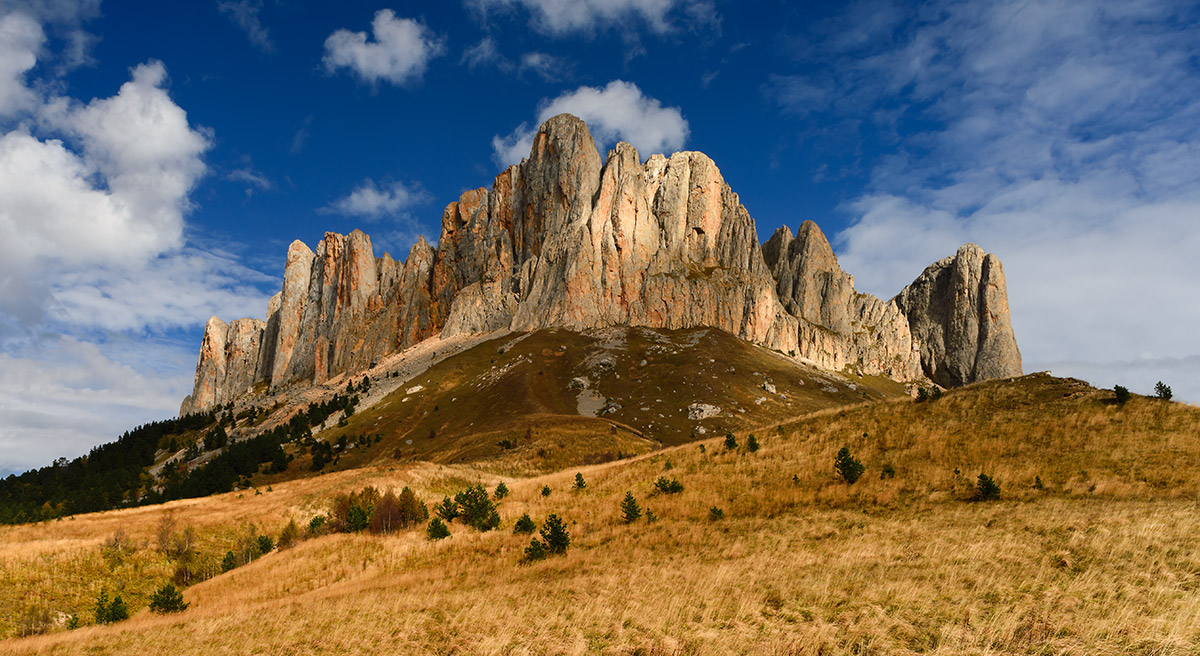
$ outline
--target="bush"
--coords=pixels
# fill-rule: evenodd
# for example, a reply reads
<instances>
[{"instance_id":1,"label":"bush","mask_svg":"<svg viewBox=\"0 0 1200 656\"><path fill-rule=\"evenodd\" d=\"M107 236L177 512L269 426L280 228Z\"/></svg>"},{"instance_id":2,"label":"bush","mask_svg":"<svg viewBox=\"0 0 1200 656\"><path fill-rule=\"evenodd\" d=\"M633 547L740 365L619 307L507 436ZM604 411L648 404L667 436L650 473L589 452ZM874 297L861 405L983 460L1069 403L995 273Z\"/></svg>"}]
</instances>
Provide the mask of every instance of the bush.
<instances>
[{"instance_id":1,"label":"bush","mask_svg":"<svg viewBox=\"0 0 1200 656\"><path fill-rule=\"evenodd\" d=\"M460 510L460 515L465 523L473 527L480 532L485 532L497 528L501 522L495 505L490 496L482 485L475 485L455 495L455 502Z\"/></svg>"},{"instance_id":2,"label":"bush","mask_svg":"<svg viewBox=\"0 0 1200 656\"><path fill-rule=\"evenodd\" d=\"M440 517L434 517L429 523L426 530L426 535L429 540L438 540L450 537L450 531Z\"/></svg>"},{"instance_id":3,"label":"bush","mask_svg":"<svg viewBox=\"0 0 1200 656\"><path fill-rule=\"evenodd\" d=\"M281 532L277 544L281 550L290 548L296 544L299 540L299 528L294 519L291 519Z\"/></svg>"},{"instance_id":4,"label":"bush","mask_svg":"<svg viewBox=\"0 0 1200 656\"><path fill-rule=\"evenodd\" d=\"M727 451L735 450L738 446L738 442L732 432L727 432L724 442L724 446Z\"/></svg>"},{"instance_id":5,"label":"bush","mask_svg":"<svg viewBox=\"0 0 1200 656\"><path fill-rule=\"evenodd\" d=\"M747 450L752 453L758 451L760 447L759 443L754 435L750 434L748 438L747 445Z\"/></svg>"},{"instance_id":6,"label":"bush","mask_svg":"<svg viewBox=\"0 0 1200 656\"><path fill-rule=\"evenodd\" d=\"M514 534L532 534L536 529L536 525L531 518L528 513L522 515L522 517L518 519L514 526Z\"/></svg>"},{"instance_id":7,"label":"bush","mask_svg":"<svg viewBox=\"0 0 1200 656\"><path fill-rule=\"evenodd\" d=\"M1121 406L1125 405L1130 400L1132 395L1128 388L1120 385L1115 385L1114 390L1116 403Z\"/></svg>"},{"instance_id":8,"label":"bush","mask_svg":"<svg viewBox=\"0 0 1200 656\"><path fill-rule=\"evenodd\" d=\"M119 594L109 602L107 591L102 589L97 598L94 610L95 621L100 624L106 624L113 623L125 620L129 618L128 609L125 603Z\"/></svg>"},{"instance_id":9,"label":"bush","mask_svg":"<svg viewBox=\"0 0 1200 656\"><path fill-rule=\"evenodd\" d=\"M545 559L547 555L547 549L545 544L537 538L534 537L524 551L524 559L530 562Z\"/></svg>"},{"instance_id":10,"label":"bush","mask_svg":"<svg viewBox=\"0 0 1200 656\"><path fill-rule=\"evenodd\" d=\"M565 552L570 543L570 536L562 520L555 514L551 514L547 518L540 533L545 543L547 551L552 554L561 554Z\"/></svg>"},{"instance_id":11,"label":"bush","mask_svg":"<svg viewBox=\"0 0 1200 656\"><path fill-rule=\"evenodd\" d=\"M442 501L433 508L436 515L446 522L450 522L457 518L460 514L459 506L451 498L447 496Z\"/></svg>"},{"instance_id":12,"label":"bush","mask_svg":"<svg viewBox=\"0 0 1200 656\"><path fill-rule=\"evenodd\" d=\"M890 464L885 464L881 470L880 479L894 479L896 474L895 468Z\"/></svg>"},{"instance_id":13,"label":"bush","mask_svg":"<svg viewBox=\"0 0 1200 656\"><path fill-rule=\"evenodd\" d=\"M620 505L623 519L625 523L632 523L641 517L642 512L631 491L628 491Z\"/></svg>"},{"instance_id":14,"label":"bush","mask_svg":"<svg viewBox=\"0 0 1200 656\"><path fill-rule=\"evenodd\" d=\"M494 492L494 497L498 500L502 499L509 494L509 490L504 482L500 482L497 486Z\"/></svg>"},{"instance_id":15,"label":"bush","mask_svg":"<svg viewBox=\"0 0 1200 656\"><path fill-rule=\"evenodd\" d=\"M917 391L915 402L919 403L927 401L929 398L929 393L928 389L924 387L920 387Z\"/></svg>"},{"instance_id":16,"label":"bush","mask_svg":"<svg viewBox=\"0 0 1200 656\"><path fill-rule=\"evenodd\" d=\"M310 536L315 537L325 533L327 519L325 515L315 515L310 521L308 525L308 531Z\"/></svg>"},{"instance_id":17,"label":"bush","mask_svg":"<svg viewBox=\"0 0 1200 656\"><path fill-rule=\"evenodd\" d=\"M1165 384L1161 381L1158 381L1155 386L1155 394L1157 398L1165 401L1169 401L1173 398L1173 393L1170 387Z\"/></svg>"},{"instance_id":18,"label":"bush","mask_svg":"<svg viewBox=\"0 0 1200 656\"><path fill-rule=\"evenodd\" d=\"M260 554L266 554L271 552L275 546L273 539L269 536L264 534L257 537L257 549Z\"/></svg>"},{"instance_id":19,"label":"bush","mask_svg":"<svg viewBox=\"0 0 1200 656\"><path fill-rule=\"evenodd\" d=\"M162 614L180 612L187 609L189 604L184 602L182 594L172 583L166 583L152 595L149 607L152 612Z\"/></svg>"},{"instance_id":20,"label":"bush","mask_svg":"<svg viewBox=\"0 0 1200 656\"><path fill-rule=\"evenodd\" d=\"M999 483L991 477L983 473L978 476L975 496L976 500L983 501L994 500L999 498L1001 490Z\"/></svg>"},{"instance_id":21,"label":"bush","mask_svg":"<svg viewBox=\"0 0 1200 656\"><path fill-rule=\"evenodd\" d=\"M724 515L723 510L718 507L714 506L709 509L708 517L710 521L718 521L723 519Z\"/></svg>"},{"instance_id":22,"label":"bush","mask_svg":"<svg viewBox=\"0 0 1200 656\"><path fill-rule=\"evenodd\" d=\"M654 483L655 490L652 494L675 494L680 492L684 489L682 485L677 479L673 478L669 480L665 476L660 476Z\"/></svg>"},{"instance_id":23,"label":"bush","mask_svg":"<svg viewBox=\"0 0 1200 656\"><path fill-rule=\"evenodd\" d=\"M578 490L586 489L587 485L584 478L580 472L575 475L575 479L573 489Z\"/></svg>"},{"instance_id":24,"label":"bush","mask_svg":"<svg viewBox=\"0 0 1200 656\"><path fill-rule=\"evenodd\" d=\"M840 449L835 457L834 464L834 468L837 474L849 484L853 484L861 477L865 470L865 468L860 461L852 456L848 448L844 446Z\"/></svg>"},{"instance_id":25,"label":"bush","mask_svg":"<svg viewBox=\"0 0 1200 656\"><path fill-rule=\"evenodd\" d=\"M551 493L551 489L548 485L544 485L541 491L541 495L544 497L548 497Z\"/></svg>"}]
</instances>

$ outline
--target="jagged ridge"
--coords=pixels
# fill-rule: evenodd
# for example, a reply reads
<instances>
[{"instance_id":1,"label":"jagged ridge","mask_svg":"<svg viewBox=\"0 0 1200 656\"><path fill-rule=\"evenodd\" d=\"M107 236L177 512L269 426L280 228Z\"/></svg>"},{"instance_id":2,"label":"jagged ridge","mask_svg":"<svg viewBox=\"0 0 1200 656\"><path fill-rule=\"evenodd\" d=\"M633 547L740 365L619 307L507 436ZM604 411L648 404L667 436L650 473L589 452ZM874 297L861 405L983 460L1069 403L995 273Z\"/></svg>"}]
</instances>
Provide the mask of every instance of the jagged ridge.
<instances>
[{"instance_id":1,"label":"jagged ridge","mask_svg":"<svg viewBox=\"0 0 1200 656\"><path fill-rule=\"evenodd\" d=\"M803 223L796 237L783 227L762 247L753 221L710 158L696 151L652 156L644 163L631 145L619 142L602 164L587 126L575 116L558 115L541 126L528 159L499 173L491 187L468 191L445 209L436 250L420 238L404 262L374 257L369 238L357 230L346 236L328 232L314 252L298 240L289 246L283 288L269 303L267 320L242 319L226 324L214 316L205 327L193 394L185 400L180 413L203 410L235 399L257 384L319 383L336 375L364 370L383 357L433 336L559 326L577 330L620 324L667 328L713 326L828 369L850 368L907 382L926 376L946 386L1021 373L1020 358L1008 319L1007 294L1000 261L972 244L932 266L888 303L853 290L853 278L841 270L826 238L812 222Z\"/></svg>"}]
</instances>

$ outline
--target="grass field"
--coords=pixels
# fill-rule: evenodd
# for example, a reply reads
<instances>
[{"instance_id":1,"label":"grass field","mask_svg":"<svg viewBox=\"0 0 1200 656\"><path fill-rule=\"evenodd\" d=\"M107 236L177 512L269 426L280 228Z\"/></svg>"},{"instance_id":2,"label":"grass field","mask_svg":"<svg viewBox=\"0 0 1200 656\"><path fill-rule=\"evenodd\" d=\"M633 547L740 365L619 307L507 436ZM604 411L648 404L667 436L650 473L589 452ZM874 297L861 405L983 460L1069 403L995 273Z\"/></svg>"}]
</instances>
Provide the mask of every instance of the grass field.
<instances>
[{"instance_id":1,"label":"grass field","mask_svg":"<svg viewBox=\"0 0 1200 656\"><path fill-rule=\"evenodd\" d=\"M501 530L481 534L453 522L451 539L431 543L416 529L393 536L333 535L308 540L186 589L191 608L178 616L156 616L135 605L132 620L0 642L4 654L115 653L761 654L1195 654L1200 633L1200 409L1137 397L1121 408L1081 382L1036 375L970 386L928 403L896 400L828 410L753 432L762 448L727 450L719 438L657 450L635 458L506 480L513 493L500 503ZM0 531L3 590L65 587L73 553L95 550L120 526L135 540L150 540L163 512L197 528L219 551L248 521L274 532L290 517L308 518L338 490L411 485L429 502L472 481L492 486L501 479L485 466L410 464L377 466L284 483L260 495L239 493ZM526 565L520 559L530 537L511 534L513 521L526 511L539 523L551 512L566 518L573 542L565 555ZM833 456L844 445L867 467L862 479L850 486L832 474ZM618 504L628 490L659 520L622 523ZM999 501L970 501L978 474L994 475L1002 489ZM652 496L656 477L678 478L682 493ZM570 489L577 471L589 482L584 490ZM128 580L129 571L93 574Z\"/></svg>"}]
</instances>

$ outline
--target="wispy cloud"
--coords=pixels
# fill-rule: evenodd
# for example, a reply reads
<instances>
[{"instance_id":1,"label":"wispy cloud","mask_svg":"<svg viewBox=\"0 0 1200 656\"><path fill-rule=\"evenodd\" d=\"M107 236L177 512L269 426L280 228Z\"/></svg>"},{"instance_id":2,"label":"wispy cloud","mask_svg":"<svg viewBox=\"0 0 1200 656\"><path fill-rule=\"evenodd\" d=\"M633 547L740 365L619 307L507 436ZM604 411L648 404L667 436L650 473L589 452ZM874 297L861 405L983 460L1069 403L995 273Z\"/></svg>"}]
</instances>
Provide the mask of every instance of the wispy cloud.
<instances>
[{"instance_id":1,"label":"wispy cloud","mask_svg":"<svg viewBox=\"0 0 1200 656\"><path fill-rule=\"evenodd\" d=\"M976 241L1005 261L1015 328L1029 368L1045 368L1051 363L1136 363L1196 356L1195 326L1200 326L1200 306L1182 301L1200 289L1200 270L1192 264L1200 246L1200 78L1194 63L1200 50L1194 37L1200 17L1188 3L1047 0L1038 2L1010 1L988 3L932 2L913 10L903 3L859 3L803 41L811 45L796 53L799 71L774 76L766 91L786 111L806 120L813 133L850 119L861 137L896 143L896 148L872 162L867 192L845 205L853 224L836 236L840 259L862 288L887 296L962 241ZM1200 372L1179 387L1200 391ZM867 23L846 18L858 15L876 16Z\"/></svg>"},{"instance_id":2,"label":"wispy cloud","mask_svg":"<svg viewBox=\"0 0 1200 656\"><path fill-rule=\"evenodd\" d=\"M611 28L631 29L644 27L652 32L662 34L672 32L683 26L694 29L702 28L720 31L721 18L712 0L579 0L571 3L558 0L465 0L465 4L486 20L489 15L521 9L529 14L533 28L545 34L563 36L574 33L588 33Z\"/></svg>"},{"instance_id":3,"label":"wispy cloud","mask_svg":"<svg viewBox=\"0 0 1200 656\"><path fill-rule=\"evenodd\" d=\"M275 52L275 46L268 31L263 25L259 15L263 6L261 1L243 0L236 1L226 1L218 3L218 10L229 18L235 26L242 30L253 44L265 53Z\"/></svg>"},{"instance_id":4,"label":"wispy cloud","mask_svg":"<svg viewBox=\"0 0 1200 656\"><path fill-rule=\"evenodd\" d=\"M410 209L428 203L432 197L418 185L410 186L397 182L382 186L370 179L366 179L347 195L336 200L321 210L325 212L360 217L372 220L405 217Z\"/></svg>"}]
</instances>

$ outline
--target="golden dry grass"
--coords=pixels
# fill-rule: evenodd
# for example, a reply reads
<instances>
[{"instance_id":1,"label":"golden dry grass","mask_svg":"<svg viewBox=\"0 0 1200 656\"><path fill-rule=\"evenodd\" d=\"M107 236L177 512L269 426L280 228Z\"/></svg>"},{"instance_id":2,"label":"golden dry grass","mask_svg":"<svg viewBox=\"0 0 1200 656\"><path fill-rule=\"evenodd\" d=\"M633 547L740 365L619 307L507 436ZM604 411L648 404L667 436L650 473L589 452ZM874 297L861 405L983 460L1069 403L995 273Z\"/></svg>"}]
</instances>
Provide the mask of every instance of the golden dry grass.
<instances>
[{"instance_id":1,"label":"golden dry grass","mask_svg":"<svg viewBox=\"0 0 1200 656\"><path fill-rule=\"evenodd\" d=\"M454 523L450 539L432 544L415 531L392 537L338 535L311 540L190 588L184 594L193 607L179 616L158 617L143 611L127 622L0 643L4 653L187 653L730 654L1195 654L1200 643L1200 470L1200 409L1137 398L1122 409L1104 402L1106 395L1074 381L1034 376L959 390L934 403L893 402L823 413L758 434L761 451L725 453L716 439L638 458L508 482L513 494L501 504L502 530L481 535ZM473 477L495 483L478 471L421 465L401 471L359 470L281 485L261 496L225 495L158 510L215 531L248 520L269 526L291 513L306 514L336 489L411 484L431 501ZM0 531L7 564L32 543L53 555L53 540L100 539L122 520L139 536L157 511L141 509ZM551 511L567 518L574 542L566 555L530 565L518 563L529 537L511 535L512 521L526 511L540 522ZM832 454L845 443L864 460L868 473L853 487L836 480L831 471ZM997 476L1004 490L999 502L968 503L969 485L981 470ZM618 502L628 489L661 519L621 524ZM659 474L677 478L686 488L678 495L650 497L651 483ZM569 490L576 470L589 481L584 491ZM880 479L882 464L894 465L895 479ZM709 521L711 506L723 508L725 520Z\"/></svg>"}]
</instances>

